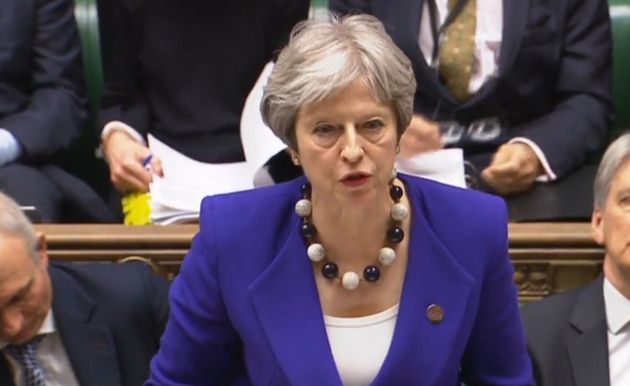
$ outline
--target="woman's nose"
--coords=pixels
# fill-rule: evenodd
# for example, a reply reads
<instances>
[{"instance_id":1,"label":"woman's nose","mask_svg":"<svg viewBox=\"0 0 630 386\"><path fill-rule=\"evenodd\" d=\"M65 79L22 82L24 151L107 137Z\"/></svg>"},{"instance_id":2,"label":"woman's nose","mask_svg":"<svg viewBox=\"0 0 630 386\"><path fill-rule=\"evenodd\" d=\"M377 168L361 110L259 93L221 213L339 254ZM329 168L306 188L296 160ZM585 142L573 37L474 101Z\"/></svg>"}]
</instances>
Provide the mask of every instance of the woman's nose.
<instances>
[{"instance_id":1,"label":"woman's nose","mask_svg":"<svg viewBox=\"0 0 630 386\"><path fill-rule=\"evenodd\" d=\"M341 154L342 158L351 163L355 163L361 160L364 154L364 151L361 144L360 137L358 136L354 127L351 127L346 129L344 136L344 142Z\"/></svg>"}]
</instances>

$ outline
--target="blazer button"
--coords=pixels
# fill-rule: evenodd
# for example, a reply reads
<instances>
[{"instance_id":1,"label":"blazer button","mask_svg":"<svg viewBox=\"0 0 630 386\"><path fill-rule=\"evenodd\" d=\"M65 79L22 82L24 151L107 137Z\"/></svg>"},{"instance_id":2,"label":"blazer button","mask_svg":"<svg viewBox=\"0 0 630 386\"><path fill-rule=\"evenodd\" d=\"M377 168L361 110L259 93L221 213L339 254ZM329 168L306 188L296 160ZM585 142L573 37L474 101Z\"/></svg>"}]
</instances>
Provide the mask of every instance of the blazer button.
<instances>
[{"instance_id":1,"label":"blazer button","mask_svg":"<svg viewBox=\"0 0 630 386\"><path fill-rule=\"evenodd\" d=\"M437 324L443 321L444 317L444 312L443 308L439 305L435 304L432 304L427 307L426 312L428 318L431 323L436 324Z\"/></svg>"}]
</instances>

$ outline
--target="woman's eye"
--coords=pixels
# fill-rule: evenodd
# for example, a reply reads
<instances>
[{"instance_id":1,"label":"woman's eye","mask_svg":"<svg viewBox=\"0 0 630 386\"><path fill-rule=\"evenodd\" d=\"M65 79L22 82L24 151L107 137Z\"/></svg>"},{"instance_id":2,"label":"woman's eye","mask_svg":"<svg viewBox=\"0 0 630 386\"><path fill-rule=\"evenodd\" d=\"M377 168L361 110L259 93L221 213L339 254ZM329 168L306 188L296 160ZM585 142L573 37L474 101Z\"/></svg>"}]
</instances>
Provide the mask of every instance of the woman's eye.
<instances>
[{"instance_id":1,"label":"woman's eye","mask_svg":"<svg viewBox=\"0 0 630 386\"><path fill-rule=\"evenodd\" d=\"M367 122L363 125L363 126L368 129L379 129L383 127L384 126L381 120L372 120Z\"/></svg>"},{"instance_id":2,"label":"woman's eye","mask_svg":"<svg viewBox=\"0 0 630 386\"><path fill-rule=\"evenodd\" d=\"M332 133L333 131L334 133L334 129L332 126L328 125L318 125L320 126L316 126L314 130L314 133L318 135L327 135Z\"/></svg>"},{"instance_id":3,"label":"woman's eye","mask_svg":"<svg viewBox=\"0 0 630 386\"><path fill-rule=\"evenodd\" d=\"M630 196L622 196L618 201L619 206L626 210L630 209Z\"/></svg>"}]
</instances>

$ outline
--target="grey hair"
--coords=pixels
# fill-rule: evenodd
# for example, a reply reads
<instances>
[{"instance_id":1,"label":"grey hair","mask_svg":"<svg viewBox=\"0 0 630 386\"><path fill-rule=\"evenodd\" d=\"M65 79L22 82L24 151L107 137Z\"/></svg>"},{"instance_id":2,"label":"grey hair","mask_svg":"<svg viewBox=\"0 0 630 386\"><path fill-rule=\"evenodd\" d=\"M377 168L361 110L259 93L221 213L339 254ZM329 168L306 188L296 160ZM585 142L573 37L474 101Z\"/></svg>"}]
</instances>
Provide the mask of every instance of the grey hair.
<instances>
[{"instance_id":1,"label":"grey hair","mask_svg":"<svg viewBox=\"0 0 630 386\"><path fill-rule=\"evenodd\" d=\"M630 158L630 133L625 133L611 143L605 152L603 157L599 165L594 181L593 189L594 193L594 207L600 209L604 208L610 191L610 187L613 179L618 170L624 162Z\"/></svg>"},{"instance_id":2,"label":"grey hair","mask_svg":"<svg viewBox=\"0 0 630 386\"><path fill-rule=\"evenodd\" d=\"M39 260L38 247L38 242L36 233L34 228L23 212L18 204L4 193L0 192L0 234L8 235L20 238L25 242L32 259Z\"/></svg>"},{"instance_id":3,"label":"grey hair","mask_svg":"<svg viewBox=\"0 0 630 386\"><path fill-rule=\"evenodd\" d=\"M377 100L382 103L392 103L396 114L398 138L409 125L413 111L413 101L416 88L416 82L410 61L391 39L381 22L373 16L362 14L340 17L328 13L328 17L304 21L295 26L291 33L288 45L282 50L266 85L260 107L263 120L280 139L292 149L297 150L295 139L295 125L296 117L301 108L307 105L319 102L335 94L358 80L365 81Z\"/></svg>"}]
</instances>

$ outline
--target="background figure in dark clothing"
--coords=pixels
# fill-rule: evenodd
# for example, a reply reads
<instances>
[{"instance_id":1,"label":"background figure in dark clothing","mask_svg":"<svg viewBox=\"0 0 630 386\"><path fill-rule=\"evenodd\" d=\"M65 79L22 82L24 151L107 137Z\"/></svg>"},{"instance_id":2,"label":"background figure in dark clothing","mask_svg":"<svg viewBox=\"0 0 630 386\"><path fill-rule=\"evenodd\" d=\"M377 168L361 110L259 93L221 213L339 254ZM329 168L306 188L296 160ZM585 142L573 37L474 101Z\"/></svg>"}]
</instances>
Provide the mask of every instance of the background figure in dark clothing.
<instances>
[{"instance_id":1,"label":"background figure in dark clothing","mask_svg":"<svg viewBox=\"0 0 630 386\"><path fill-rule=\"evenodd\" d=\"M152 175L141 164L150 152L145 142L148 133L188 157L206 163L222 163L244 161L239 131L240 119L245 101L263 68L284 44L293 25L308 15L309 2L304 0L254 1L250 0L222 1L193 0L182 2L163 0L104 0L99 2L99 9L104 62L105 86L98 126L104 129L101 136L112 182L120 192L147 191ZM154 157L151 163L153 172L161 174L160 160Z\"/></svg>"},{"instance_id":2,"label":"background figure in dark clothing","mask_svg":"<svg viewBox=\"0 0 630 386\"><path fill-rule=\"evenodd\" d=\"M70 0L3 0L0 4L0 189L14 198L22 205L36 207L43 222L57 222L63 219L62 207L71 207L78 220L114 221L114 217L96 194L83 182L59 167L58 160L85 127L86 107L80 45L74 14L74 3Z\"/></svg>"},{"instance_id":3,"label":"background figure in dark clothing","mask_svg":"<svg viewBox=\"0 0 630 386\"><path fill-rule=\"evenodd\" d=\"M497 192L507 194L527 190L536 179L551 180L561 177L584 162L588 154L598 151L607 139L612 120L611 81L612 74L611 33L608 4L605 0L467 0L475 16L464 21L465 7L449 26L456 29L471 19L476 19L476 24L468 38L474 42L474 59L468 70L472 73L466 90L470 94L463 99L456 97L447 85L442 65L446 60L441 50L450 36L447 28L438 36L434 33L448 18L450 4L458 2L443 0L406 0L394 2L383 0L330 0L330 9L342 13L359 11L373 14L381 20L394 40L412 61L418 84L414 107L415 116L401 143L401 156L411 156L422 151L439 149L445 145L463 147L466 157L475 164L484 181Z\"/></svg>"}]
</instances>

